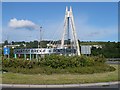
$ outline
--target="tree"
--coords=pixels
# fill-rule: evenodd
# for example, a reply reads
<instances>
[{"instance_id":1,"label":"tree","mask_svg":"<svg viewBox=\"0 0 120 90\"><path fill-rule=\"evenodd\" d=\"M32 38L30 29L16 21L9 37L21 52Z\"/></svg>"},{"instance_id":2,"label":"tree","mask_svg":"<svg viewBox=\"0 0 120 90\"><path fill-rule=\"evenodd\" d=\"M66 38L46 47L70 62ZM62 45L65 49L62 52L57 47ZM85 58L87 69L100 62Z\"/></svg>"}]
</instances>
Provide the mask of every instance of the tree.
<instances>
[{"instance_id":1,"label":"tree","mask_svg":"<svg viewBox=\"0 0 120 90\"><path fill-rule=\"evenodd\" d=\"M4 44L4 45L8 45L9 44L7 39L6 41L5 39Z\"/></svg>"}]
</instances>

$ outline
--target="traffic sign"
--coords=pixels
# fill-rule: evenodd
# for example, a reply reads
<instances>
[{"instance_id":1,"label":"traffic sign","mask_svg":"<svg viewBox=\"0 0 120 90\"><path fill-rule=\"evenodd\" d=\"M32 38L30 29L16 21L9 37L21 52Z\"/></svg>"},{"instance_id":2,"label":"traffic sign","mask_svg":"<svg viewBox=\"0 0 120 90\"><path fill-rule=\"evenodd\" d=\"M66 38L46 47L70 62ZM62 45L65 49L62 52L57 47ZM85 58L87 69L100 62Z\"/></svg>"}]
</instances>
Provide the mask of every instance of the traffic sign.
<instances>
[{"instance_id":1,"label":"traffic sign","mask_svg":"<svg viewBox=\"0 0 120 90\"><path fill-rule=\"evenodd\" d=\"M91 46L87 45L83 45L85 46L81 46L81 54L91 54Z\"/></svg>"},{"instance_id":2,"label":"traffic sign","mask_svg":"<svg viewBox=\"0 0 120 90\"><path fill-rule=\"evenodd\" d=\"M10 48L6 47L4 49L4 55L9 55L10 53Z\"/></svg>"}]
</instances>

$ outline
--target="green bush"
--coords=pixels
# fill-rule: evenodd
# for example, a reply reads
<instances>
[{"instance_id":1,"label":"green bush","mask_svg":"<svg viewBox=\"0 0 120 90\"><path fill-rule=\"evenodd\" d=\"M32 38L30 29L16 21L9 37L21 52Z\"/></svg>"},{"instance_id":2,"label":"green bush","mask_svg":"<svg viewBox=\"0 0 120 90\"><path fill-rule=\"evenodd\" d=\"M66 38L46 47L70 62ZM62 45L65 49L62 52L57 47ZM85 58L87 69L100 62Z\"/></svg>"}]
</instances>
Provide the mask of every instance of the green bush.
<instances>
[{"instance_id":1,"label":"green bush","mask_svg":"<svg viewBox=\"0 0 120 90\"><path fill-rule=\"evenodd\" d=\"M59 68L63 69L69 67L82 67L89 66L98 65L102 63L102 65L105 61L105 58L102 56L91 57L85 56L68 56L52 55L46 55L45 57L40 59L38 62L34 60L30 60L18 59L9 59L11 60L6 59L2 61L3 68L4 67L13 67L18 68L16 67L25 68L33 68L35 66L47 66L53 68Z\"/></svg>"},{"instance_id":2,"label":"green bush","mask_svg":"<svg viewBox=\"0 0 120 90\"><path fill-rule=\"evenodd\" d=\"M52 55L47 55L43 58L42 58L38 61L32 60L16 59L11 59L7 60L9 59L2 60L2 64L4 72L5 71L9 71L18 73L33 74L31 73L35 74L39 73L43 74L42 73L46 74L59 73L75 73L86 74L84 73L88 74L102 72L110 71L114 71L115 69L112 67L105 64L105 59L104 57L100 55L100 56L91 57L85 56L68 56Z\"/></svg>"},{"instance_id":3,"label":"green bush","mask_svg":"<svg viewBox=\"0 0 120 90\"><path fill-rule=\"evenodd\" d=\"M98 65L100 63L104 63L105 62L105 58L103 56L95 57L80 56L70 56L72 57L67 56L53 55L48 56L50 55L45 56L45 57L41 59L39 63L42 65L47 66L54 68L62 68L63 69L69 67L82 67L87 66Z\"/></svg>"},{"instance_id":4,"label":"green bush","mask_svg":"<svg viewBox=\"0 0 120 90\"><path fill-rule=\"evenodd\" d=\"M2 66L5 67L10 67L19 68L17 67L24 68L29 68L29 69L33 67L34 63L35 62L27 60L19 59L12 59L8 60L10 59L6 59L2 61Z\"/></svg>"}]
</instances>

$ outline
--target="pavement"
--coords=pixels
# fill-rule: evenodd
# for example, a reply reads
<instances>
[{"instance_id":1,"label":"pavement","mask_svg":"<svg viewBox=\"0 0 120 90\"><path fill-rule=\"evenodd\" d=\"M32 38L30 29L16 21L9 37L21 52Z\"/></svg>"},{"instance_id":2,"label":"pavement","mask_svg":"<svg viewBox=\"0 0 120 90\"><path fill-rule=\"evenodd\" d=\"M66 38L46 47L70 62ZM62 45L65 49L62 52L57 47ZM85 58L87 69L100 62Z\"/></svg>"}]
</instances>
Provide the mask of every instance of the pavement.
<instances>
[{"instance_id":1,"label":"pavement","mask_svg":"<svg viewBox=\"0 0 120 90\"><path fill-rule=\"evenodd\" d=\"M94 83L80 84L70 84L56 85L32 85L18 84L0 84L1 87L4 88L88 88L86 87L91 88L89 87L93 88L96 87L94 88L99 87L104 87L105 88L106 87L111 88L109 87L114 88L118 88L119 83L120 84L117 80L116 82L108 82Z\"/></svg>"}]
</instances>

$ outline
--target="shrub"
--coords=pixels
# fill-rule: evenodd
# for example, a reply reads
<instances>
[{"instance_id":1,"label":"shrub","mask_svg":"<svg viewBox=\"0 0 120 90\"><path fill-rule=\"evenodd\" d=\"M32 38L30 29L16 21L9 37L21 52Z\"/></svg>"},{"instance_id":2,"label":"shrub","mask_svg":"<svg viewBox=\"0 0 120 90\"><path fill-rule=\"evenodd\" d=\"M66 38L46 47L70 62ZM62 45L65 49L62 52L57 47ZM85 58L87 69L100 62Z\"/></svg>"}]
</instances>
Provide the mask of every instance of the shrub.
<instances>
[{"instance_id":1,"label":"shrub","mask_svg":"<svg viewBox=\"0 0 120 90\"><path fill-rule=\"evenodd\" d=\"M105 59L104 57L100 55L101 56L94 56L96 57L90 56L83 56L85 55L79 56L68 56L52 55L47 55L43 58L39 58L41 59L38 61L32 60L16 59L6 59L2 61L3 70L8 71L6 70L19 73L43 73L47 74L58 73L80 73L82 74L87 73L91 74L89 73L103 72L108 71L112 71L116 70L112 67L110 67L105 64L103 63L105 63Z\"/></svg>"},{"instance_id":2,"label":"shrub","mask_svg":"<svg viewBox=\"0 0 120 90\"><path fill-rule=\"evenodd\" d=\"M18 68L16 67L25 68L29 68L29 69L34 67L35 66L44 66L42 67L47 66L53 68L59 68L63 69L69 67L81 67L90 66L102 64L105 62L105 58L102 56L94 57L90 56L92 57L84 56L68 56L52 55L47 55L43 58L41 58L37 63L35 60L31 60L17 59L12 59L8 60L8 59L3 60L2 64L4 68L5 67L13 67Z\"/></svg>"},{"instance_id":3,"label":"shrub","mask_svg":"<svg viewBox=\"0 0 120 90\"><path fill-rule=\"evenodd\" d=\"M80 56L69 56L71 57L67 56L53 55L48 55L46 56L39 61L41 62L37 62L41 64L41 65L48 66L54 68L62 68L63 69L69 67L79 67L90 66L97 65L101 63L104 63L105 62L105 58L103 56L95 57Z\"/></svg>"},{"instance_id":4,"label":"shrub","mask_svg":"<svg viewBox=\"0 0 120 90\"><path fill-rule=\"evenodd\" d=\"M26 60L20 59L9 59L11 60L6 59L2 61L2 66L5 67L10 67L19 68L17 67L24 68L33 68L33 63L34 65L33 61Z\"/></svg>"}]
</instances>

